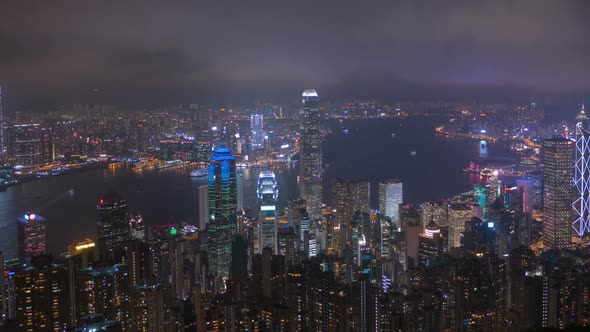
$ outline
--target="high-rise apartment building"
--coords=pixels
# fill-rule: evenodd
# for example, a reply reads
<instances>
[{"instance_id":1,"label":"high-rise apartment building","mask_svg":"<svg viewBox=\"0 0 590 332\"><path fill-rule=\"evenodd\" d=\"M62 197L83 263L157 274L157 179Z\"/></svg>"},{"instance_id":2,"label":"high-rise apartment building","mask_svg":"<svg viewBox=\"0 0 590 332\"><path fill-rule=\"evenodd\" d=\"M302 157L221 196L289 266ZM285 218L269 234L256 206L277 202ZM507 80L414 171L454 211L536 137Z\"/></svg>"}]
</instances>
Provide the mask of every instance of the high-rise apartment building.
<instances>
[{"instance_id":1,"label":"high-rise apartment building","mask_svg":"<svg viewBox=\"0 0 590 332\"><path fill-rule=\"evenodd\" d=\"M129 327L130 305L129 299L130 294L131 284L129 269L126 264L116 264L100 263L88 268L78 269L75 273L75 290L76 314L78 318L91 314L102 314L107 320L117 320L123 323L127 328Z\"/></svg>"},{"instance_id":2,"label":"high-rise apartment building","mask_svg":"<svg viewBox=\"0 0 590 332\"><path fill-rule=\"evenodd\" d=\"M573 220L572 215L573 189L572 185L574 161L574 142L564 138L551 138L543 142L542 158L543 162L544 178L543 241L545 246L549 248L568 248L571 244L572 229L571 226Z\"/></svg>"},{"instance_id":3,"label":"high-rise apartment building","mask_svg":"<svg viewBox=\"0 0 590 332\"><path fill-rule=\"evenodd\" d=\"M30 265L23 265L10 271L14 274L14 284L17 331L66 331L72 327L70 312L68 280L68 269L64 266L53 262L51 256L46 255L34 256Z\"/></svg>"}]
</instances>

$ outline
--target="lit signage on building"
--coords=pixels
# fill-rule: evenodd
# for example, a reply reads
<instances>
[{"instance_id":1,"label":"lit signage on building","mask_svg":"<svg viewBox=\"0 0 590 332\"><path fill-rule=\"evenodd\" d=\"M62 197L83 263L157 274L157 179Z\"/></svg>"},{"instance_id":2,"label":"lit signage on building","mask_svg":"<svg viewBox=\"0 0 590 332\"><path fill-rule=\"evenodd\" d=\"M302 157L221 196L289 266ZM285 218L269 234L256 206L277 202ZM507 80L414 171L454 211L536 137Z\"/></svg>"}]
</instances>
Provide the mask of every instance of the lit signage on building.
<instances>
[{"instance_id":1,"label":"lit signage on building","mask_svg":"<svg viewBox=\"0 0 590 332\"><path fill-rule=\"evenodd\" d=\"M75 249L76 251L80 251L86 249L93 248L95 247L95 243L93 242L88 242L90 243L81 244L76 246Z\"/></svg>"}]
</instances>

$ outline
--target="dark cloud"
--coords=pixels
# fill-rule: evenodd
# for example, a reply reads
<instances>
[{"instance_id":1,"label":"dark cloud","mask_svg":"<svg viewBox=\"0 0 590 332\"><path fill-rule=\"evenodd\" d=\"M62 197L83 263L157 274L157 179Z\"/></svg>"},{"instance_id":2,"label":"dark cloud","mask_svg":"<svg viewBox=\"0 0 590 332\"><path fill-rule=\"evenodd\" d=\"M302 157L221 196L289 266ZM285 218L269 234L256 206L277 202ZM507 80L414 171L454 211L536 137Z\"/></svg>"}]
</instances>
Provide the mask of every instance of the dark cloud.
<instances>
[{"instance_id":1,"label":"dark cloud","mask_svg":"<svg viewBox=\"0 0 590 332\"><path fill-rule=\"evenodd\" d=\"M333 98L350 93L381 98L436 95L471 89L485 92L485 87L522 90L578 93L589 88L587 67L590 63L590 44L587 37L590 26L587 16L590 6L587 1L502 0L488 1L447 0L427 1L303 1L290 1L177 1L74 2L70 1L7 1L0 4L0 79L8 93L21 101L83 99L97 89L104 92L101 97L126 100L138 104L154 102L259 98L280 99L311 86L329 92Z\"/></svg>"}]
</instances>

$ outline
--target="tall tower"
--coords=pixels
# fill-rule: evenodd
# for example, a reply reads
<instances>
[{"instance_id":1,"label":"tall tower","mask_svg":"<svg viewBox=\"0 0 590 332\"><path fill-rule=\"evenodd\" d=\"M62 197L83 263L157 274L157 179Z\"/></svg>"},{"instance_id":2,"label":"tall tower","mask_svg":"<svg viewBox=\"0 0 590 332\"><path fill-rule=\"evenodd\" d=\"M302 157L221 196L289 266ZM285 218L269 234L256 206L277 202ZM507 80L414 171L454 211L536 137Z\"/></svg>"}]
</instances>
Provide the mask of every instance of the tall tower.
<instances>
[{"instance_id":1,"label":"tall tower","mask_svg":"<svg viewBox=\"0 0 590 332\"><path fill-rule=\"evenodd\" d=\"M278 221L277 208L278 191L276 178L274 172L270 171L262 171L259 175L257 193L260 206L259 227L259 253L261 253L265 247L269 247L272 251L273 254L277 254Z\"/></svg>"},{"instance_id":2,"label":"tall tower","mask_svg":"<svg viewBox=\"0 0 590 332\"><path fill-rule=\"evenodd\" d=\"M23 216L18 218L18 232L19 254L20 259L26 262L29 262L31 258L45 253L46 249L46 236L45 219L38 215L31 213L25 213Z\"/></svg>"},{"instance_id":3,"label":"tall tower","mask_svg":"<svg viewBox=\"0 0 590 332\"><path fill-rule=\"evenodd\" d=\"M300 130L301 134L300 145L300 166L301 196L308 202L308 211L313 222L321 219L322 186L321 187L322 169L322 162L321 139L319 129L320 118L319 109L319 97L316 91L312 89L308 89L303 92L302 97L302 107L300 113Z\"/></svg>"},{"instance_id":4,"label":"tall tower","mask_svg":"<svg viewBox=\"0 0 590 332\"><path fill-rule=\"evenodd\" d=\"M576 141L575 156L574 181L576 198L573 204L573 209L575 213L575 220L572 225L578 236L583 237L586 232L590 232L590 133L588 130L588 117L583 104L582 107L576 118Z\"/></svg>"},{"instance_id":5,"label":"tall tower","mask_svg":"<svg viewBox=\"0 0 590 332\"><path fill-rule=\"evenodd\" d=\"M393 223L399 226L399 207L403 202L403 186L402 182L398 180L390 179L391 180L386 180L379 183L379 208L383 216L390 217Z\"/></svg>"},{"instance_id":6,"label":"tall tower","mask_svg":"<svg viewBox=\"0 0 590 332\"><path fill-rule=\"evenodd\" d=\"M127 202L117 193L113 192L109 192L101 198L97 205L98 220L97 223L97 234L99 242L99 250L102 258L112 258L116 263L120 263L124 260L125 252L125 247L126 241L130 238L129 217Z\"/></svg>"},{"instance_id":7,"label":"tall tower","mask_svg":"<svg viewBox=\"0 0 590 332\"><path fill-rule=\"evenodd\" d=\"M552 248L566 248L570 246L571 242L572 198L572 175L574 156L574 142L564 138L552 138L543 141L544 182L543 239L545 247Z\"/></svg>"},{"instance_id":8,"label":"tall tower","mask_svg":"<svg viewBox=\"0 0 590 332\"><path fill-rule=\"evenodd\" d=\"M209 196L209 238L210 244L209 248L210 268L212 273L216 274L218 278L225 280L229 277L229 272L231 264L231 244L237 232L237 218L236 214L237 206L237 187L235 158L227 147L223 146L218 146L213 152L208 170ZM224 285L223 282L218 283L218 289L223 289Z\"/></svg>"}]
</instances>

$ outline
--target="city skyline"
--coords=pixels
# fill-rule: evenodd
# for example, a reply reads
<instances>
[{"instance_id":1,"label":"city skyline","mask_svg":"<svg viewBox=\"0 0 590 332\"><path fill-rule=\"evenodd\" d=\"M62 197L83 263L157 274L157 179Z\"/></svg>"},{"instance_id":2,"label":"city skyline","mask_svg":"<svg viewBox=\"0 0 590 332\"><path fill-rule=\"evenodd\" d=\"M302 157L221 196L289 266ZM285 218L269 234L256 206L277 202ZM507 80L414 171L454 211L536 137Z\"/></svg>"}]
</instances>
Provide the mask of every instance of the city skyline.
<instances>
[{"instance_id":1,"label":"city skyline","mask_svg":"<svg viewBox=\"0 0 590 332\"><path fill-rule=\"evenodd\" d=\"M209 3L130 2L83 4L60 1L5 4L0 10L0 212L0 331L21 332L402 332L499 332L588 330L590 324L590 122L585 103L590 87L586 76L590 3L582 0L524 0L407 2L378 0L367 4L350 1Z\"/></svg>"}]
</instances>

